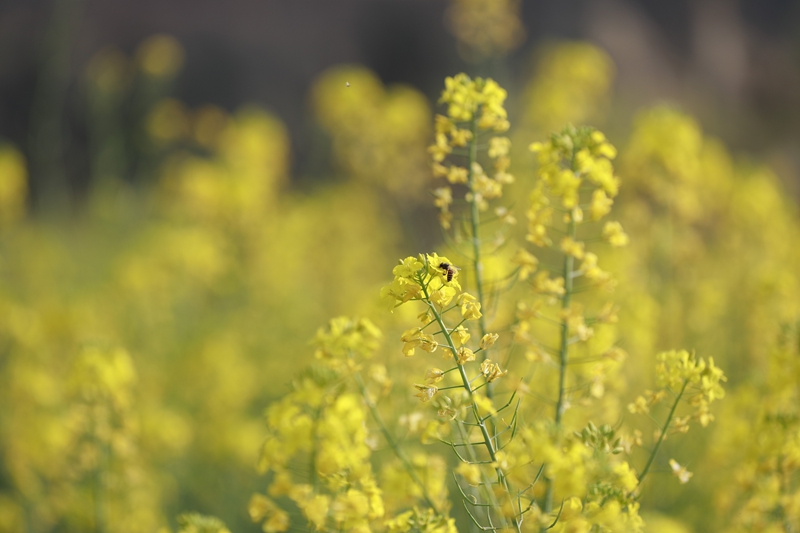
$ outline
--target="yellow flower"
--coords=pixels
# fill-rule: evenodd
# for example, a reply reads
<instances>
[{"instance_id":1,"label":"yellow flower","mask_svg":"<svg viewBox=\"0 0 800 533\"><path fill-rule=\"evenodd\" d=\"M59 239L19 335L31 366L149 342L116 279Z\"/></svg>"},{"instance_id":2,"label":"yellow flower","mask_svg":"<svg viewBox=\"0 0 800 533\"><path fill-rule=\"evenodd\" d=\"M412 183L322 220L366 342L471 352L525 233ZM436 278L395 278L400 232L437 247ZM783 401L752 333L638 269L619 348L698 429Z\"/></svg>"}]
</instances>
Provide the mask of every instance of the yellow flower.
<instances>
[{"instance_id":1,"label":"yellow flower","mask_svg":"<svg viewBox=\"0 0 800 533\"><path fill-rule=\"evenodd\" d=\"M638 396L633 403L628 404L628 411L634 414L645 414L649 413L649 406L647 400L642 396Z\"/></svg>"},{"instance_id":2,"label":"yellow flower","mask_svg":"<svg viewBox=\"0 0 800 533\"><path fill-rule=\"evenodd\" d=\"M322 529L326 521L330 505L330 500L329 496L317 494L312 499L302 506L302 510L308 520L318 529Z\"/></svg>"},{"instance_id":3,"label":"yellow flower","mask_svg":"<svg viewBox=\"0 0 800 533\"><path fill-rule=\"evenodd\" d=\"M422 334L420 328L413 328L405 331L401 336L401 340L404 344L402 351L405 356L408 357L414 355L415 349L418 346L422 343Z\"/></svg>"},{"instance_id":4,"label":"yellow flower","mask_svg":"<svg viewBox=\"0 0 800 533\"><path fill-rule=\"evenodd\" d=\"M495 158L507 156L509 153L511 142L509 138L505 137L492 137L489 142L488 154L490 158Z\"/></svg>"},{"instance_id":5,"label":"yellow flower","mask_svg":"<svg viewBox=\"0 0 800 533\"><path fill-rule=\"evenodd\" d=\"M603 238L609 242L613 247L621 247L626 246L629 242L629 236L624 232L620 223L615 221L608 221L603 228Z\"/></svg>"},{"instance_id":6,"label":"yellow flower","mask_svg":"<svg viewBox=\"0 0 800 533\"><path fill-rule=\"evenodd\" d=\"M385 525L390 533L404 533L408 531L412 528L412 518L415 511L407 511L391 519L386 520Z\"/></svg>"},{"instance_id":7,"label":"yellow flower","mask_svg":"<svg viewBox=\"0 0 800 533\"><path fill-rule=\"evenodd\" d=\"M456 184L460 183L462 184L466 184L468 180L468 171L466 168L457 166L451 166L448 171L447 180L451 183Z\"/></svg>"},{"instance_id":8,"label":"yellow flower","mask_svg":"<svg viewBox=\"0 0 800 533\"><path fill-rule=\"evenodd\" d=\"M567 499L564 503L563 509L561 512L561 519L568 523L576 517L580 515L583 508L580 498L574 496Z\"/></svg>"},{"instance_id":9,"label":"yellow flower","mask_svg":"<svg viewBox=\"0 0 800 533\"><path fill-rule=\"evenodd\" d=\"M457 346L461 346L467 343L470 338L470 335L467 329L463 325L459 325L451 334L451 337L455 342Z\"/></svg>"},{"instance_id":10,"label":"yellow flower","mask_svg":"<svg viewBox=\"0 0 800 533\"><path fill-rule=\"evenodd\" d=\"M248 507L248 511L251 518L255 523L263 520L262 529L267 533L276 533L288 530L290 524L288 515L271 500L265 496L258 494L254 494L251 498Z\"/></svg>"},{"instance_id":11,"label":"yellow flower","mask_svg":"<svg viewBox=\"0 0 800 533\"><path fill-rule=\"evenodd\" d=\"M494 345L498 339L500 335L492 333L487 333L480 339L479 347L484 350L489 348Z\"/></svg>"},{"instance_id":12,"label":"yellow flower","mask_svg":"<svg viewBox=\"0 0 800 533\"><path fill-rule=\"evenodd\" d=\"M553 279L549 278L549 272L545 271L541 271L533 278L533 287L534 291L544 294L549 294L555 296L559 296L563 295L565 291L564 286L564 279L560 277Z\"/></svg>"},{"instance_id":13,"label":"yellow flower","mask_svg":"<svg viewBox=\"0 0 800 533\"><path fill-rule=\"evenodd\" d=\"M361 491L354 489L349 489L346 493L338 495L331 506L331 510L333 518L337 523L350 523L360 521L367 517L370 510L370 504L368 496Z\"/></svg>"},{"instance_id":14,"label":"yellow flower","mask_svg":"<svg viewBox=\"0 0 800 533\"><path fill-rule=\"evenodd\" d=\"M430 301L440 309L446 307L456 295L456 291L455 287L449 286L444 286L430 292Z\"/></svg>"},{"instance_id":15,"label":"yellow flower","mask_svg":"<svg viewBox=\"0 0 800 533\"><path fill-rule=\"evenodd\" d=\"M433 190L434 201L434 205L439 208L443 212L447 212L453 200L452 194L452 190L448 187L441 187Z\"/></svg>"},{"instance_id":16,"label":"yellow flower","mask_svg":"<svg viewBox=\"0 0 800 533\"><path fill-rule=\"evenodd\" d=\"M497 379L507 374L508 371L502 371L497 363L493 363L491 360L487 359L481 363L481 372L484 376L488 382L492 382Z\"/></svg>"},{"instance_id":17,"label":"yellow flower","mask_svg":"<svg viewBox=\"0 0 800 533\"><path fill-rule=\"evenodd\" d=\"M443 115L437 114L435 117L435 132L438 134L448 134L453 131L456 127L454 123L447 117Z\"/></svg>"},{"instance_id":18,"label":"yellow flower","mask_svg":"<svg viewBox=\"0 0 800 533\"><path fill-rule=\"evenodd\" d=\"M455 472L463 477L467 483L473 486L478 486L481 482L481 476L479 467L477 465L461 462L457 468L456 466Z\"/></svg>"},{"instance_id":19,"label":"yellow flower","mask_svg":"<svg viewBox=\"0 0 800 533\"><path fill-rule=\"evenodd\" d=\"M627 462L622 462L614 466L613 471L618 478L618 482L626 492L630 493L632 491L638 486L638 479L634 470L629 465Z\"/></svg>"},{"instance_id":20,"label":"yellow flower","mask_svg":"<svg viewBox=\"0 0 800 533\"><path fill-rule=\"evenodd\" d=\"M524 249L520 248L510 262L519 265L519 279L522 281L527 280L529 276L537 270L539 262L538 258Z\"/></svg>"},{"instance_id":21,"label":"yellow flower","mask_svg":"<svg viewBox=\"0 0 800 533\"><path fill-rule=\"evenodd\" d=\"M466 146L467 142L471 140L473 136L471 131L467 129L455 129L451 131L451 142L452 146L457 147L461 147Z\"/></svg>"},{"instance_id":22,"label":"yellow flower","mask_svg":"<svg viewBox=\"0 0 800 533\"><path fill-rule=\"evenodd\" d=\"M438 392L438 388L432 385L426 384L414 384L414 387L418 389L420 392L414 396L418 397L423 402L427 402L431 400L436 393Z\"/></svg>"},{"instance_id":23,"label":"yellow flower","mask_svg":"<svg viewBox=\"0 0 800 533\"><path fill-rule=\"evenodd\" d=\"M434 340L433 335L422 334L420 337L421 342L420 347L425 351L432 353L436 350L438 346L438 342Z\"/></svg>"},{"instance_id":24,"label":"yellow flower","mask_svg":"<svg viewBox=\"0 0 800 533\"><path fill-rule=\"evenodd\" d=\"M584 255L584 243L573 240L571 237L568 236L563 238L560 245L561 249L565 254L570 255L578 259L583 259Z\"/></svg>"},{"instance_id":25,"label":"yellow flower","mask_svg":"<svg viewBox=\"0 0 800 533\"><path fill-rule=\"evenodd\" d=\"M445 159L447 155L451 153L452 149L448 142L446 135L439 133L435 135L435 144L430 146L428 150L435 162L440 163Z\"/></svg>"},{"instance_id":26,"label":"yellow flower","mask_svg":"<svg viewBox=\"0 0 800 533\"><path fill-rule=\"evenodd\" d=\"M613 200L607 196L605 191L601 189L598 189L593 192L590 207L590 216L592 220L598 220L609 213L613 204Z\"/></svg>"},{"instance_id":27,"label":"yellow flower","mask_svg":"<svg viewBox=\"0 0 800 533\"><path fill-rule=\"evenodd\" d=\"M479 319L483 315L480 311L481 305L475 298L468 295L465 295L470 297L468 298L461 298L461 309L462 317L466 320L475 320Z\"/></svg>"},{"instance_id":28,"label":"yellow flower","mask_svg":"<svg viewBox=\"0 0 800 533\"><path fill-rule=\"evenodd\" d=\"M597 255L587 251L580 266L580 272L588 279L594 281L603 281L609 278L609 274L600 269L597 265Z\"/></svg>"},{"instance_id":29,"label":"yellow flower","mask_svg":"<svg viewBox=\"0 0 800 533\"><path fill-rule=\"evenodd\" d=\"M462 365L467 362L475 360L475 354L468 348L463 346L457 350L456 358L457 362Z\"/></svg>"},{"instance_id":30,"label":"yellow flower","mask_svg":"<svg viewBox=\"0 0 800 533\"><path fill-rule=\"evenodd\" d=\"M672 470L673 474L680 480L681 484L687 483L694 474L690 472L685 468L687 467L682 466L673 459L669 459L669 464Z\"/></svg>"},{"instance_id":31,"label":"yellow flower","mask_svg":"<svg viewBox=\"0 0 800 533\"><path fill-rule=\"evenodd\" d=\"M444 376L444 372L437 368L431 368L426 371L425 379L426 383L431 384L436 383L442 380Z\"/></svg>"}]
</instances>

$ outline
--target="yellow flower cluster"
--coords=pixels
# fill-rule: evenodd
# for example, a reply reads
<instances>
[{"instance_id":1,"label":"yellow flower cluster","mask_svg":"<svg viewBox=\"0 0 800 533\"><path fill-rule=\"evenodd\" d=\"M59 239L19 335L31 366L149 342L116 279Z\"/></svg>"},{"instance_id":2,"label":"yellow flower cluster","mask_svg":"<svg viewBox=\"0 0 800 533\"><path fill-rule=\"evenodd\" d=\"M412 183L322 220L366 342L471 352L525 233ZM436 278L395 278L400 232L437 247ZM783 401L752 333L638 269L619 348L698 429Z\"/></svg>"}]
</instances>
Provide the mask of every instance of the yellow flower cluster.
<instances>
[{"instance_id":1,"label":"yellow flower cluster","mask_svg":"<svg viewBox=\"0 0 800 533\"><path fill-rule=\"evenodd\" d=\"M327 328L319 328L312 342L316 346L315 357L321 360L325 360L334 367L340 368L340 362L352 369L356 367L356 355L359 359L371 357L382 339L382 333L369 319L365 318L354 320L347 317L337 317L330 321Z\"/></svg>"},{"instance_id":2,"label":"yellow flower cluster","mask_svg":"<svg viewBox=\"0 0 800 533\"><path fill-rule=\"evenodd\" d=\"M530 145L530 150L536 153L539 166L538 175L554 197L559 197L564 208L571 209L578 207L579 189L584 182L599 193L593 194L591 208L592 217L595 221L608 212L609 201L617 195L620 183L616 176L611 162L616 156L616 149L609 143L601 132L588 128L577 129L571 126L564 129L561 133L553 134L547 142L535 142Z\"/></svg>"},{"instance_id":3,"label":"yellow flower cluster","mask_svg":"<svg viewBox=\"0 0 800 533\"><path fill-rule=\"evenodd\" d=\"M440 309L448 305L459 292L461 287L458 281L458 270L450 270L452 264L448 258L434 254L421 254L417 257L410 256L405 258L393 269L394 279L391 284L382 288L380 294L381 298L390 309L412 300L422 299L424 291L429 291L430 300Z\"/></svg>"},{"instance_id":4,"label":"yellow flower cluster","mask_svg":"<svg viewBox=\"0 0 800 533\"><path fill-rule=\"evenodd\" d=\"M263 445L259 467L262 472L271 472L273 477L267 493L273 497L288 497L299 507L307 520L319 529L325 529L327 522L334 527L369 531L369 521L384 517L383 501L369 462L371 451L367 445L366 410L360 397L351 393L332 395L329 388L333 383L326 382L324 375L302 377L295 383L295 390L267 409L267 423L270 436ZM257 494L252 497L249 508L251 518L262 523L265 532L285 531L291 526L288 514L266 495ZM311 482L296 479L292 474L292 463L298 454L311 456Z\"/></svg>"},{"instance_id":5,"label":"yellow flower cluster","mask_svg":"<svg viewBox=\"0 0 800 533\"><path fill-rule=\"evenodd\" d=\"M568 123L576 124L597 123L607 109L615 71L615 67L609 55L603 50L589 43L583 42L564 42L546 48L542 51L538 62L536 75L528 84L524 91L523 100L525 104L522 115L523 121L540 133L553 131Z\"/></svg>"},{"instance_id":6,"label":"yellow flower cluster","mask_svg":"<svg viewBox=\"0 0 800 533\"><path fill-rule=\"evenodd\" d=\"M455 362L455 366L446 370L431 367L426 371L424 383L414 383L420 402L434 404L441 419L463 423L469 420L469 425L481 428L482 443L479 450L474 449L468 434L461 435L466 442L459 445L471 447L469 455L476 458L479 453L489 458L497 480L497 487L486 484L488 490L500 492L494 497L505 502L497 511L501 513L501 519L518 527L521 522L519 505L513 503L509 486L505 478L507 470L505 452L499 451L498 436L490 437L488 419L494 419L510 404L498 409L491 398L480 389L487 387L509 372L496 363L485 357L476 370L473 365L477 354L494 346L500 336L495 333L485 333L479 339L477 350L467 346L472 336L462 323L482 319L481 304L476 297L466 292L461 292L455 277L457 273L448 258L431 253L415 257L406 257L393 269L394 281L382 290L382 296L393 308L412 300L420 301L427 309L417 317L424 325L407 330L401 336L404 355L412 355L418 346L430 353L441 347L446 360ZM451 371L460 380L460 384L444 387L439 385ZM434 423L432 432L426 431L422 439L442 439ZM450 311L460 311L458 323L448 326ZM472 473L478 466L474 459L465 465ZM445 389L459 389L455 394L438 394ZM478 476L480 484L486 483L487 477ZM424 333L429 326L434 328L434 333ZM467 372L477 372L471 379ZM472 475L469 480L474 481L476 477ZM482 384L475 382L481 377ZM402 515L411 518L412 514Z\"/></svg>"},{"instance_id":7,"label":"yellow flower cluster","mask_svg":"<svg viewBox=\"0 0 800 533\"><path fill-rule=\"evenodd\" d=\"M626 245L629 239L618 222L606 222L601 231L595 224L609 213L620 184L611 163L617 152L601 132L588 128L576 128L569 126L543 143L532 143L531 148L537 155L539 163L538 179L531 193L531 205L527 213L529 224L526 240L543 249L541 253L546 262L524 249L519 249L511 262L517 266L518 280L529 280L535 295L544 298L519 308L514 337L528 347L527 355L530 360L548 360L554 352L564 362L571 343L582 343L589 349L588 341L596 335L592 323L610 324L616 322L608 316L611 303L591 301L589 306L597 309L597 316L590 318L584 316L585 305L572 303L573 293L593 287L613 289L616 283L611 275L598 267L598 255L587 249L587 242L601 237L615 248ZM601 378L607 371L610 358L593 368L593 396L603 396ZM548 322L562 325L561 339L554 339L553 330L533 325ZM553 266L553 256L560 257L563 263L561 275L555 276L543 265ZM607 345L612 329L602 335L604 347L594 349L605 352L614 348ZM549 236L552 230L562 235L556 247ZM561 305L559 310L547 310L547 306Z\"/></svg>"},{"instance_id":8,"label":"yellow flower cluster","mask_svg":"<svg viewBox=\"0 0 800 533\"><path fill-rule=\"evenodd\" d=\"M754 531L787 531L800 522L800 487L796 482L800 473L800 324L786 326L764 365L764 375L760 383L750 383L734 392L733 397L720 417L721 422L711 445L714 452L710 459L709 472L722 471L720 478L713 480L719 491L715 502L718 512L716 519L734 533Z\"/></svg>"},{"instance_id":9,"label":"yellow flower cluster","mask_svg":"<svg viewBox=\"0 0 800 533\"><path fill-rule=\"evenodd\" d=\"M684 396L693 410L691 418L698 420L704 428L715 418L710 412L710 403L725 396L725 392L721 384L727 380L722 370L716 367L712 357L707 362L702 358L698 358L684 350L659 353L657 357L657 385L665 389L655 392L647 391L628 406L629 412L647 414L653 406L667 398L666 390L670 390L677 395L676 404ZM685 433L688 429L688 418L677 417L668 429L671 433Z\"/></svg>"},{"instance_id":10,"label":"yellow flower cluster","mask_svg":"<svg viewBox=\"0 0 800 533\"><path fill-rule=\"evenodd\" d=\"M337 66L324 71L314 82L311 92L312 103L321 127L331 136L337 170L345 173L362 183L377 185L394 195L406 198L416 198L423 193L427 179L425 169L429 165L425 148L431 133L431 113L429 101L418 90L406 85L384 85L373 71L358 66Z\"/></svg>"},{"instance_id":11,"label":"yellow flower cluster","mask_svg":"<svg viewBox=\"0 0 800 533\"><path fill-rule=\"evenodd\" d=\"M455 522L454 518L447 518L437 515L430 509L423 511L415 507L414 509L405 512L386 522L387 529L389 533L405 533L412 530L418 531L421 533L457 533Z\"/></svg>"},{"instance_id":12,"label":"yellow flower cluster","mask_svg":"<svg viewBox=\"0 0 800 533\"><path fill-rule=\"evenodd\" d=\"M491 79L477 78L473 80L464 73L446 79L440 102L447 105L447 115L437 115L435 125L435 143L429 149L433 162L433 172L436 177L445 177L450 184L462 184L467 186L466 200L476 204L482 211L488 209L488 201L502 196L503 186L513 183L514 178L508 171L510 164L510 140L503 136L492 136L480 142L486 142L486 153L492 163L493 171L488 173L478 161L478 138L483 132L498 133L508 130L509 124L504 106L506 91ZM434 190L434 203L440 210L440 221L445 229L449 228L452 220L450 205L453 200L452 189L448 186ZM445 164L448 157L452 159L459 157L468 159L466 163L455 163Z\"/></svg>"},{"instance_id":13,"label":"yellow flower cluster","mask_svg":"<svg viewBox=\"0 0 800 533\"><path fill-rule=\"evenodd\" d=\"M537 531L541 528L551 528L556 531L567 532L579 531L634 532L642 531L644 523L638 514L639 506L632 497L638 483L635 472L611 444L620 441L611 427L597 428L591 424L581 432L565 435L543 421L521 429L520 439L511 441L498 460L516 486L529 484L531 479L545 478L553 480L551 499L563 503L548 511L541 506L546 497L544 483L535 483L531 492L525 496L529 508L523 523L524 530ZM457 471L466 482L473 484L480 481L480 470L476 467L460 467Z\"/></svg>"},{"instance_id":14,"label":"yellow flower cluster","mask_svg":"<svg viewBox=\"0 0 800 533\"><path fill-rule=\"evenodd\" d=\"M490 57L502 57L522 44L526 33L520 17L520 0L453 0L448 9L446 18L450 32L456 37L461 55L470 60L480 60Z\"/></svg>"},{"instance_id":15,"label":"yellow flower cluster","mask_svg":"<svg viewBox=\"0 0 800 533\"><path fill-rule=\"evenodd\" d=\"M319 330L313 341L318 363L299 374L292 391L266 409L266 417L269 435L262 448L259 469L272 475L266 494L253 494L249 506L250 516L268 533L285 531L294 526L285 505L287 498L300 510L306 522L319 531L353 530L365 533L403 527L406 521L430 525L430 531L449 531L453 521L433 509L446 509L447 489L443 482L445 463L435 455L416 455L410 458L398 448L377 411L376 401L360 373L361 363L372 356L381 337L380 331L368 320L337 317ZM372 450L378 444L368 428L369 413L396 454L396 461L387 461L378 476L373 473ZM411 518L407 513L391 517L396 510L418 505L422 500L430 507ZM369 371L369 380L385 389L386 369ZM307 466L307 470L297 468L298 461ZM358 394L349 390L354 385L358 386Z\"/></svg>"}]
</instances>

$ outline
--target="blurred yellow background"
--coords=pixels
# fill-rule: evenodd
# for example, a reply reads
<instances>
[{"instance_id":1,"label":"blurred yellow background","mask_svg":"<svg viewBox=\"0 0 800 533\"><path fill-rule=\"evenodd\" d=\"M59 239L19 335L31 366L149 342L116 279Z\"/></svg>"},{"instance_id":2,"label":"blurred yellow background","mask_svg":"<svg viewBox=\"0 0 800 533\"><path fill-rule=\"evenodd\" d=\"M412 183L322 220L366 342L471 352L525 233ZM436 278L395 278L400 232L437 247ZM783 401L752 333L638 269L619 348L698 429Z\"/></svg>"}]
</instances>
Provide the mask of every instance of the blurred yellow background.
<instances>
[{"instance_id":1,"label":"blurred yellow background","mask_svg":"<svg viewBox=\"0 0 800 533\"><path fill-rule=\"evenodd\" d=\"M8 138L0 147L0 532L157 531L177 528L175 516L186 510L220 517L231 531L258 531L247 515L247 500L265 484L256 471L265 407L289 391L291 378L314 357L309 341L330 316L370 316L388 335L379 356L390 367L403 357L396 343L404 314L383 312L377 295L398 258L444 246L429 191L434 188L427 148L433 138L436 89L453 70L428 72L429 87L370 69L356 56L308 73L309 85L293 88L304 108L286 123L280 103L231 105L227 102L191 103L181 98L182 71L203 58L168 32L147 36L126 52L110 39L92 50L71 75L61 71L70 60L42 61L29 127L1 130ZM623 183L615 208L632 244L607 256L605 267L617 275L618 335L628 356L620 375L606 386L617 396L604 407L611 422L626 415L623 406L651 382L655 352L682 347L714 360L729 375L728 395L713 427L664 446L685 456L695 476L689 485L665 482L642 499L649 532L777 531L736 513L800 508L796 418L775 429L759 406L767 400L798 416L798 348L782 341L800 317L800 222L797 205L797 118L789 107L783 124L747 100L734 56L704 78L680 77L654 64L632 72L643 55L605 38L627 19L647 16L639 4L589 2L579 13L596 21L576 40L549 37L529 24L531 8L512 1L452 0L437 7L434 30L448 47L424 51L449 57L432 65L494 76L508 84L513 158L513 212L522 221L536 166L526 146L571 122L603 128L621 152L616 164ZM692 61L715 64L717 47L747 31L733 4L719 1L691 7L698 34L717 31L718 41L696 40ZM84 7L57 0L42 41L69 39L62 31ZM791 474L781 488L768 466L787 457ZM18 5L0 9L0 20L7 26L29 15ZM703 109L708 100L716 103L701 113L720 135L712 135L686 109ZM410 396L409 379L398 372L396 392ZM734 18L718 26L703 26L715 12ZM78 116L82 126L72 141L68 122ZM418 404L409 401L397 413L411 417ZM771 440L766 445L754 435L759 425ZM778 458L758 462L790 441ZM303 59L287 54L285 60L300 69ZM650 57L670 57L666 44ZM664 78L664 94L652 89ZM4 108L19 104L7 97Z\"/></svg>"}]
</instances>

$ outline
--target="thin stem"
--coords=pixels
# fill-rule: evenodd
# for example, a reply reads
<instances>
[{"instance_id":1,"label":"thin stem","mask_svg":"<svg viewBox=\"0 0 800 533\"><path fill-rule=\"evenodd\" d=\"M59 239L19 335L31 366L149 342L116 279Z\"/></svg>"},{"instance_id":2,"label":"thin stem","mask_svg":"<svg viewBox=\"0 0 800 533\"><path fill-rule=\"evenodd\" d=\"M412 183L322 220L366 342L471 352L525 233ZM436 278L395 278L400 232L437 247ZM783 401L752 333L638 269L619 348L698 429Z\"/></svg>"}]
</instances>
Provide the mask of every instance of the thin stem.
<instances>
[{"instance_id":1,"label":"thin stem","mask_svg":"<svg viewBox=\"0 0 800 533\"><path fill-rule=\"evenodd\" d=\"M566 372L568 364L569 334L569 327L568 320L565 316L561 321L561 343L559 351L559 390L555 416L555 422L558 427L561 423L564 410ZM570 307L573 294L573 278L571 274L574 268L574 256L566 254L564 260L563 274L565 291L562 297L562 310L567 312ZM576 224L573 218L570 216L569 229L569 235L574 240L576 231Z\"/></svg>"},{"instance_id":2,"label":"thin stem","mask_svg":"<svg viewBox=\"0 0 800 533\"><path fill-rule=\"evenodd\" d=\"M478 203L475 200L475 174L473 170L473 166L477 161L477 118L474 118L471 123L472 139L470 143L469 154L468 179L468 184L469 188L472 193L472 199L469 203L471 208L471 227L473 251L473 270L475 274L475 281L478 300L484 309L486 308L483 291L483 265L481 257L480 234L480 215ZM486 335L486 328L484 314L479 319L479 327L481 336Z\"/></svg>"},{"instance_id":3,"label":"thin stem","mask_svg":"<svg viewBox=\"0 0 800 533\"><path fill-rule=\"evenodd\" d=\"M483 442L493 463L497 462L496 450L484 419L480 415L474 396L475 391L472 387L464 365L456 361L463 386L469 396L474 417L483 437ZM457 350L440 313L430 301L429 294L426 287L421 282L426 301L444 333L447 343L456 358L457 356ZM496 466L495 470L499 483L503 485L513 506L513 501L509 487L508 482L499 466ZM521 532L521 524L517 518L513 516L512 521L515 528L519 533Z\"/></svg>"},{"instance_id":4,"label":"thin stem","mask_svg":"<svg viewBox=\"0 0 800 533\"><path fill-rule=\"evenodd\" d=\"M569 254L565 254L563 267L564 293L562 297L562 310L565 316L561 321L561 335L559 353L559 378L558 395L555 408L555 418L556 432L560 429L565 406L566 384L566 374L569 362L569 323L566 315L571 305L574 279L572 275L574 268L575 258ZM546 485L544 505L544 510L546 514L551 512L553 508L554 484L552 478L546 478ZM570 214L567 234L574 241L576 234L576 223L574 217Z\"/></svg>"},{"instance_id":5,"label":"thin stem","mask_svg":"<svg viewBox=\"0 0 800 533\"><path fill-rule=\"evenodd\" d=\"M640 485L648 473L652 465L662 443L664 439L677 407L685 391L689 381L685 379L680 392L677 396L671 408L667 418L661 430L659 438L655 445L645 466L638 478L638 483Z\"/></svg>"}]
</instances>

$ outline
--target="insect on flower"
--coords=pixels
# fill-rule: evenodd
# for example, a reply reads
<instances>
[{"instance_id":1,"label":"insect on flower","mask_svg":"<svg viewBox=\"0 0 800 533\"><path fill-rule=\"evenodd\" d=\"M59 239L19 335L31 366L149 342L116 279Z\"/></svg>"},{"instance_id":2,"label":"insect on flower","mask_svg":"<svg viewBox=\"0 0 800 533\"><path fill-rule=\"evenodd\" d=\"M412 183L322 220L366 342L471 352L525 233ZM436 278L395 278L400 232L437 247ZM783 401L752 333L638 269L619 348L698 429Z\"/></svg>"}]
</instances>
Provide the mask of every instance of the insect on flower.
<instances>
[{"instance_id":1,"label":"insect on flower","mask_svg":"<svg viewBox=\"0 0 800 533\"><path fill-rule=\"evenodd\" d=\"M450 282L456 274L456 272L461 269L449 263L445 262L442 262L437 266L445 272L447 281Z\"/></svg>"}]
</instances>

